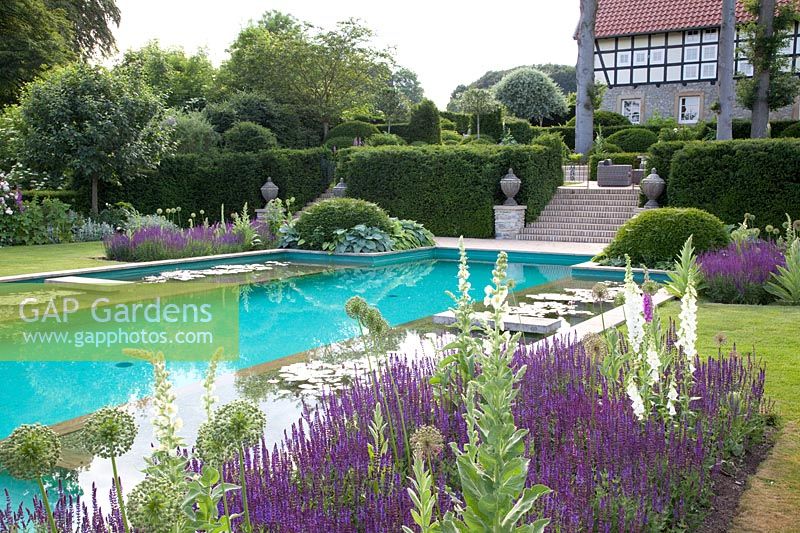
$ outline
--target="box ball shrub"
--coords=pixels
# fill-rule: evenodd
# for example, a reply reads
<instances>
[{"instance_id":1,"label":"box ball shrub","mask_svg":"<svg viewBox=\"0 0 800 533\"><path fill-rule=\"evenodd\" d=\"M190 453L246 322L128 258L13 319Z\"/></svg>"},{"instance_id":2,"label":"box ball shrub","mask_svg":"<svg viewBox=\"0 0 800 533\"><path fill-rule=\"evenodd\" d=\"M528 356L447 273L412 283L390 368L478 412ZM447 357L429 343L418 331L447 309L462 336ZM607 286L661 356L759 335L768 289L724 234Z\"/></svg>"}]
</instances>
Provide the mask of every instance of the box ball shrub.
<instances>
[{"instance_id":1,"label":"box ball shrub","mask_svg":"<svg viewBox=\"0 0 800 533\"><path fill-rule=\"evenodd\" d=\"M614 133L607 138L607 142L619 146L625 152L645 152L654 144L658 141L658 135L648 129L642 128L629 128Z\"/></svg>"},{"instance_id":2,"label":"box ball shrub","mask_svg":"<svg viewBox=\"0 0 800 533\"><path fill-rule=\"evenodd\" d=\"M464 136L454 131L444 130L442 132L442 143L446 143L449 141L457 143L460 143Z\"/></svg>"},{"instance_id":3,"label":"box ball shrub","mask_svg":"<svg viewBox=\"0 0 800 533\"><path fill-rule=\"evenodd\" d=\"M632 125L629 119L619 113L603 110L599 110L594 112L594 127L603 126L601 127L612 126L628 126ZM577 118L573 117L565 124L568 126L575 126Z\"/></svg>"},{"instance_id":4,"label":"box ball shrub","mask_svg":"<svg viewBox=\"0 0 800 533\"><path fill-rule=\"evenodd\" d=\"M278 145L276 136L267 128L252 122L238 122L223 134L224 147L228 150L236 152L255 152L277 148Z\"/></svg>"},{"instance_id":5,"label":"box ball shrub","mask_svg":"<svg viewBox=\"0 0 800 533\"><path fill-rule=\"evenodd\" d=\"M492 136L485 134L481 134L479 138L478 136L473 134L462 138L460 144L466 145L467 144L479 144L492 145L497 144L495 140Z\"/></svg>"},{"instance_id":6,"label":"box ball shrub","mask_svg":"<svg viewBox=\"0 0 800 533\"><path fill-rule=\"evenodd\" d=\"M324 146L330 149L334 147L338 149L353 147L355 138L347 136L338 136L334 137L330 137L325 141Z\"/></svg>"},{"instance_id":7,"label":"box ball shrub","mask_svg":"<svg viewBox=\"0 0 800 533\"><path fill-rule=\"evenodd\" d=\"M439 112L434 102L428 99L425 99L412 110L405 138L411 143L418 141L424 142L428 144L441 144L441 128Z\"/></svg>"},{"instance_id":8,"label":"box ball shrub","mask_svg":"<svg viewBox=\"0 0 800 533\"><path fill-rule=\"evenodd\" d=\"M710 213L694 208L660 208L643 212L625 223L618 231L613 240L602 253L602 258L619 258L629 255L633 264L644 264L652 267L658 263L672 261L690 235L693 236L693 243L697 253L718 249L728 244L730 237L722 221Z\"/></svg>"},{"instance_id":9,"label":"box ball shrub","mask_svg":"<svg viewBox=\"0 0 800 533\"><path fill-rule=\"evenodd\" d=\"M440 126L442 131L450 131L455 132L457 131L457 127L455 122L447 118L441 117L440 122Z\"/></svg>"},{"instance_id":10,"label":"box ball shrub","mask_svg":"<svg viewBox=\"0 0 800 533\"><path fill-rule=\"evenodd\" d=\"M398 135L387 133L381 133L370 136L365 143L369 146L400 145L404 145L407 144L405 140Z\"/></svg>"},{"instance_id":11,"label":"box ball shrub","mask_svg":"<svg viewBox=\"0 0 800 533\"><path fill-rule=\"evenodd\" d=\"M376 204L359 199L349 198L334 198L319 202L302 212L295 225L298 236L305 241L303 247L309 249L320 249L324 243L333 241L336 229L350 229L358 225L377 228L389 234L392 230L392 223L387 213Z\"/></svg>"},{"instance_id":12,"label":"box ball shrub","mask_svg":"<svg viewBox=\"0 0 800 533\"><path fill-rule=\"evenodd\" d=\"M780 138L800 138L800 122L797 122L785 128L780 134Z\"/></svg>"},{"instance_id":13,"label":"box ball shrub","mask_svg":"<svg viewBox=\"0 0 800 533\"><path fill-rule=\"evenodd\" d=\"M331 129L328 133L326 139L330 139L340 137L349 137L351 140L357 137L363 140L365 140L371 136L380 133L380 130L374 125L366 122L358 121L346 121Z\"/></svg>"}]
</instances>

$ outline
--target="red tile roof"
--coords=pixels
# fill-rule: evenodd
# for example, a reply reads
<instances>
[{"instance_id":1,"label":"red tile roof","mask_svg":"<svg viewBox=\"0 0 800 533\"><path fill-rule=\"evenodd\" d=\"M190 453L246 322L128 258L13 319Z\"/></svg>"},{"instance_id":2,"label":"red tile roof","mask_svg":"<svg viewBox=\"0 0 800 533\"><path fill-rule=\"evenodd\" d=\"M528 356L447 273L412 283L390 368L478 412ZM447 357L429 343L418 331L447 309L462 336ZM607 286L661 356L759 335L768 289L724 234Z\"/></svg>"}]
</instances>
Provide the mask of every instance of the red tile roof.
<instances>
[{"instance_id":1,"label":"red tile roof","mask_svg":"<svg viewBox=\"0 0 800 533\"><path fill-rule=\"evenodd\" d=\"M722 0L599 0L596 24L596 38L615 36L710 27L721 25L721 12ZM737 3L737 19L743 21L746 17L740 0Z\"/></svg>"}]
</instances>

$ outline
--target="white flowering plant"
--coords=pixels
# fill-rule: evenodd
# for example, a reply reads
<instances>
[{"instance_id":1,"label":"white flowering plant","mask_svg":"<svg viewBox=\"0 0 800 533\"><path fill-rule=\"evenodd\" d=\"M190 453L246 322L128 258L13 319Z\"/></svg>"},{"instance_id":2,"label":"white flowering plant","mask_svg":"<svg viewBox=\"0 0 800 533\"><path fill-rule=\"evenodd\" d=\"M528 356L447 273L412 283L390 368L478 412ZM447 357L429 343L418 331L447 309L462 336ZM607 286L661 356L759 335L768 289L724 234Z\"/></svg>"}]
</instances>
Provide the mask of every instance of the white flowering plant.
<instances>
[{"instance_id":1,"label":"white flowering plant","mask_svg":"<svg viewBox=\"0 0 800 533\"><path fill-rule=\"evenodd\" d=\"M601 371L609 381L621 381L625 393L637 418L644 420L655 414L668 422L678 417L691 417L691 393L695 368L697 329L697 299L696 280L691 269L687 274L681 302L677 339L673 347L667 340L667 334L655 308L651 292L644 290L635 282L630 260L626 255L626 265L624 291L625 334L614 331L607 334L608 354L601 364Z\"/></svg>"}]
</instances>

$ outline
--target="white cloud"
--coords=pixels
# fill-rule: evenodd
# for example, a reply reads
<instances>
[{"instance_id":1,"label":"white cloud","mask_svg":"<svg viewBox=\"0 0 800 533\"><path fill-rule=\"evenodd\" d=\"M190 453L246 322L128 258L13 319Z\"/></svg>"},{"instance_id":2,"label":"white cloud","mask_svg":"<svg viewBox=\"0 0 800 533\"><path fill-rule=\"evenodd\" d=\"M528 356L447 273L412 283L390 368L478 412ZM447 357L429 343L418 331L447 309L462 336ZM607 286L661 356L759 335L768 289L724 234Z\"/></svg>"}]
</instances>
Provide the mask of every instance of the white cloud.
<instances>
[{"instance_id":1,"label":"white cloud","mask_svg":"<svg viewBox=\"0 0 800 533\"><path fill-rule=\"evenodd\" d=\"M227 57L226 49L249 20L259 18L264 11L274 9L288 13L319 26L330 27L340 20L352 17L360 18L377 34L376 45L394 47L398 63L416 72L428 96L442 108L448 102L450 93L458 84L473 81L486 71L508 68L523 64L544 63L575 64L577 50L572 36L578 17L578 1L554 2L543 0L520 2L408 0L404 2L389 2L377 0L274 0L268 3L251 0L116 0L122 12L122 22L116 34L119 49L138 48L150 39L158 39L163 45L183 47L188 52L204 46L216 65Z\"/></svg>"}]
</instances>

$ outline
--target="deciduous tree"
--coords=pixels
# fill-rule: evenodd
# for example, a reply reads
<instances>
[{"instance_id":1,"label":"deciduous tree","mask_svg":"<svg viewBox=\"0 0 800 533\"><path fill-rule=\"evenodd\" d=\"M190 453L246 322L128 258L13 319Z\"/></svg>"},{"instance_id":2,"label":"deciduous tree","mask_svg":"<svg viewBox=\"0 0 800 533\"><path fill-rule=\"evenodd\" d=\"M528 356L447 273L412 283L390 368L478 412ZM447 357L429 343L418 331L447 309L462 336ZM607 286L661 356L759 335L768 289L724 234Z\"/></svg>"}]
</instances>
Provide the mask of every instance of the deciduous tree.
<instances>
[{"instance_id":1,"label":"deciduous tree","mask_svg":"<svg viewBox=\"0 0 800 533\"><path fill-rule=\"evenodd\" d=\"M170 145L167 125L162 122L163 104L142 82L99 67L77 64L55 70L43 79L30 84L26 89L21 100L21 112L25 127L22 149L23 160L34 170L64 175L70 178L73 188L82 189L88 185L91 189L91 205L93 213L98 211L98 183L115 184L157 164Z\"/></svg>"},{"instance_id":2,"label":"deciduous tree","mask_svg":"<svg viewBox=\"0 0 800 533\"><path fill-rule=\"evenodd\" d=\"M594 139L594 111L593 98L595 91L594 62L595 28L598 0L580 0L580 18L575 37L578 42L578 58L576 70L577 85L576 104L576 152L586 154L591 150Z\"/></svg>"},{"instance_id":3,"label":"deciduous tree","mask_svg":"<svg viewBox=\"0 0 800 533\"><path fill-rule=\"evenodd\" d=\"M480 116L491 112L497 110L500 104L495 98L491 91L484 89L468 89L460 96L460 109L464 112L476 115L476 133L478 138L480 138Z\"/></svg>"}]
</instances>

